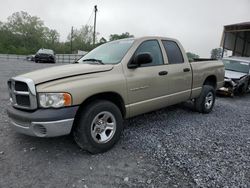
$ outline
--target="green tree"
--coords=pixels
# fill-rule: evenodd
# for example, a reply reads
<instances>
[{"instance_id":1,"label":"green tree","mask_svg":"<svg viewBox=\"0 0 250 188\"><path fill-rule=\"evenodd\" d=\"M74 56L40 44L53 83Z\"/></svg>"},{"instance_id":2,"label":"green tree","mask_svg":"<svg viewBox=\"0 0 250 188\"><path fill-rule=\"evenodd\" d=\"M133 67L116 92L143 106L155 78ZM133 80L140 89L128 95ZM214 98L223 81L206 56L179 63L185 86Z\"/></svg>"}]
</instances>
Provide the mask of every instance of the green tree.
<instances>
[{"instance_id":1,"label":"green tree","mask_svg":"<svg viewBox=\"0 0 250 188\"><path fill-rule=\"evenodd\" d=\"M60 36L58 32L45 26L43 21L39 17L30 15L26 12L20 11L22 12L16 12L9 16L6 23L0 22L0 53L19 54L34 54L38 49L42 48L46 48L53 49L57 53L71 53L71 33L69 34L66 42L60 42ZM89 51L98 46L107 42L105 38L102 37L97 44L93 45L93 27L85 25L80 28L73 31L72 42L73 51L75 52L78 50ZM111 34L109 38L110 41L120 39L134 37L130 33L126 32L121 34Z\"/></svg>"},{"instance_id":2,"label":"green tree","mask_svg":"<svg viewBox=\"0 0 250 188\"><path fill-rule=\"evenodd\" d=\"M109 40L111 41L116 40L127 38L132 38L135 36L133 35L132 35L128 32L126 32L119 35L120 34L112 34L109 36Z\"/></svg>"},{"instance_id":3,"label":"green tree","mask_svg":"<svg viewBox=\"0 0 250 188\"><path fill-rule=\"evenodd\" d=\"M189 61L192 62L194 59L199 58L199 55L195 54L196 53L187 52L186 54L187 56Z\"/></svg>"},{"instance_id":4,"label":"green tree","mask_svg":"<svg viewBox=\"0 0 250 188\"><path fill-rule=\"evenodd\" d=\"M19 49L28 49L25 51L30 51L34 52L38 49L45 45L46 41L46 33L48 29L45 28L43 21L41 21L39 17L34 16L30 16L27 12L17 12L8 17L8 21L6 25L11 33L15 36L15 38L19 39L17 44L15 44L16 48Z\"/></svg>"},{"instance_id":5,"label":"green tree","mask_svg":"<svg viewBox=\"0 0 250 188\"><path fill-rule=\"evenodd\" d=\"M214 59L221 59L222 57L222 52L223 52L222 48L215 48L211 50L211 58Z\"/></svg>"},{"instance_id":6,"label":"green tree","mask_svg":"<svg viewBox=\"0 0 250 188\"><path fill-rule=\"evenodd\" d=\"M46 42L52 46L53 46L58 43L59 43L59 39L60 35L59 34L56 30L52 29L51 30L48 28L46 28Z\"/></svg>"},{"instance_id":7,"label":"green tree","mask_svg":"<svg viewBox=\"0 0 250 188\"><path fill-rule=\"evenodd\" d=\"M73 32L72 41L73 51L80 50L88 51L92 50L94 46L92 45L93 39L93 27L88 25L84 25L79 29L75 29ZM71 35L70 33L68 36L69 45L70 45Z\"/></svg>"},{"instance_id":8,"label":"green tree","mask_svg":"<svg viewBox=\"0 0 250 188\"><path fill-rule=\"evenodd\" d=\"M6 23L0 23L0 53L5 53L24 54L35 53L38 49L43 47L46 48L54 48L58 45L59 41L59 34L56 30L52 30L45 26L42 20L36 16L32 16L25 12L24 11L14 13L8 18Z\"/></svg>"}]
</instances>

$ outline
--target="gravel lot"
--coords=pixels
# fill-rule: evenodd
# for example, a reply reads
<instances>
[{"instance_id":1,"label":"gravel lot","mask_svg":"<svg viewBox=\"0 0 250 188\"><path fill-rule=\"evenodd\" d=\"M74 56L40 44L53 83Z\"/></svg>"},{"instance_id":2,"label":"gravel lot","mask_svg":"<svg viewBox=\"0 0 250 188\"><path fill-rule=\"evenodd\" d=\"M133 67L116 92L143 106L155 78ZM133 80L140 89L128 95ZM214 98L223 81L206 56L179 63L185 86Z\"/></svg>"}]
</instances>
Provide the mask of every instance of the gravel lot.
<instances>
[{"instance_id":1,"label":"gravel lot","mask_svg":"<svg viewBox=\"0 0 250 188\"><path fill-rule=\"evenodd\" d=\"M32 62L18 61L6 61L0 60L0 177L0 187L128 187L250 187L250 94L240 97L229 98L225 97L217 98L216 104L212 113L205 115L194 112L191 105L187 103L173 106L125 121L126 127L119 143L111 150L103 154L91 155L79 149L70 136L46 139L36 138L18 134L11 130L6 113L6 108L8 101L8 95L6 82L9 77L33 70L56 65L46 64L36 64Z\"/></svg>"}]
</instances>

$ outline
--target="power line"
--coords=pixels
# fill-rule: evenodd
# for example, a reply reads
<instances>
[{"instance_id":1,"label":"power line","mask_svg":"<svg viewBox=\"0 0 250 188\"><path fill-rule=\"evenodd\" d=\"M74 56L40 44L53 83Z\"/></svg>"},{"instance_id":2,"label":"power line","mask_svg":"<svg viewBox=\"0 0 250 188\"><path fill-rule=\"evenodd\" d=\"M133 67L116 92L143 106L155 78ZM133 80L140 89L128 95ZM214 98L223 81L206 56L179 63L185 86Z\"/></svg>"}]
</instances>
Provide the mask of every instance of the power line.
<instances>
[{"instance_id":1,"label":"power line","mask_svg":"<svg viewBox=\"0 0 250 188\"><path fill-rule=\"evenodd\" d=\"M86 25L90 25L89 24L93 17L94 13L94 8L86 24Z\"/></svg>"}]
</instances>

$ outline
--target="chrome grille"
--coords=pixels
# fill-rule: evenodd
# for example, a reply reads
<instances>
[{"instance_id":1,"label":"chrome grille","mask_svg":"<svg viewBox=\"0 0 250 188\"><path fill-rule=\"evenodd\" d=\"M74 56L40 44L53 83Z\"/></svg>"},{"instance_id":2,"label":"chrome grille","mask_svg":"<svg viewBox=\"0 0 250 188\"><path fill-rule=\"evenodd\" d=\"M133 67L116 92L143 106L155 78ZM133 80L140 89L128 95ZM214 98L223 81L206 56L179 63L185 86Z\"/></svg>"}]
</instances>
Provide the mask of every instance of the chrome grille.
<instances>
[{"instance_id":1,"label":"chrome grille","mask_svg":"<svg viewBox=\"0 0 250 188\"><path fill-rule=\"evenodd\" d=\"M33 110L37 108L37 103L35 87L33 80L27 78L19 77L13 77L15 78L11 78L8 82L9 91L10 95L10 100L13 106L17 108L31 110Z\"/></svg>"}]
</instances>

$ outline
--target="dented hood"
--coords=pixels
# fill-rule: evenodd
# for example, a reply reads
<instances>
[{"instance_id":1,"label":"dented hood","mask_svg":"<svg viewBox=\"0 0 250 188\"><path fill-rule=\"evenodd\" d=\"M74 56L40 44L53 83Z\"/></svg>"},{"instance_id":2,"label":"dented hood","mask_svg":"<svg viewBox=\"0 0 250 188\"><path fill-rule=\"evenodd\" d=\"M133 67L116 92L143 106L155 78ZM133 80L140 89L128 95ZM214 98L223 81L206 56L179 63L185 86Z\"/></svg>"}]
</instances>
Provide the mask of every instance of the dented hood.
<instances>
[{"instance_id":1,"label":"dented hood","mask_svg":"<svg viewBox=\"0 0 250 188\"><path fill-rule=\"evenodd\" d=\"M235 79L239 79L247 75L246 73L239 72L227 70L225 70L225 78Z\"/></svg>"},{"instance_id":2,"label":"dented hood","mask_svg":"<svg viewBox=\"0 0 250 188\"><path fill-rule=\"evenodd\" d=\"M69 64L67 65L57 66L49 68L42 69L28 73L19 76L29 78L33 80L35 84L40 84L38 83L46 82L51 80L60 79L73 76L88 74L95 73L103 72L112 70L113 66L114 65L108 65L90 64Z\"/></svg>"}]
</instances>

